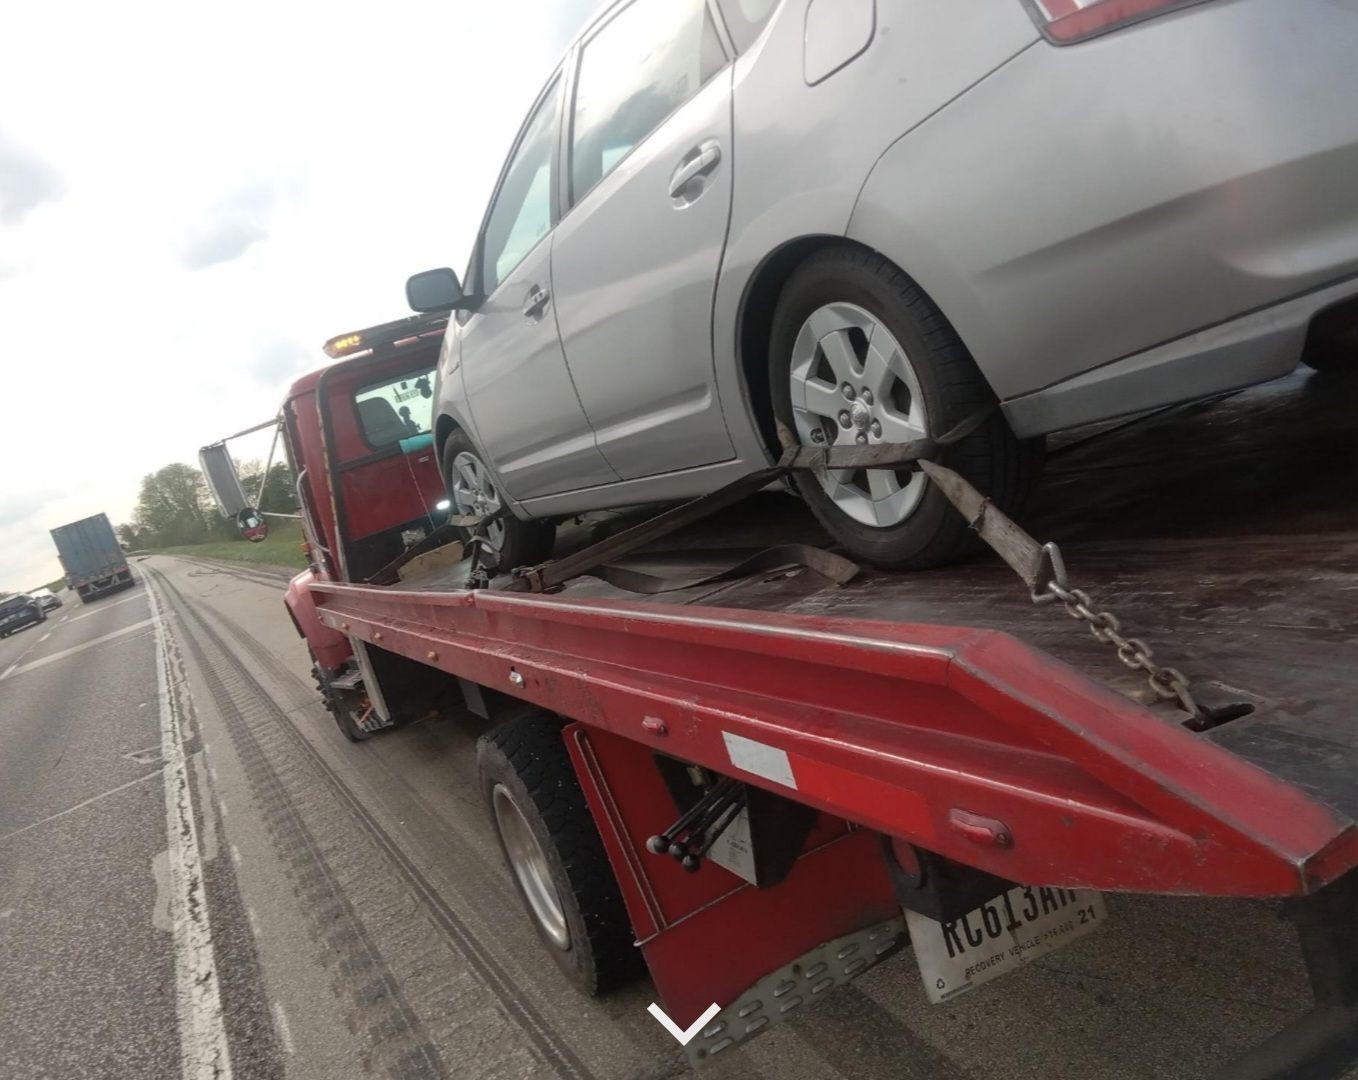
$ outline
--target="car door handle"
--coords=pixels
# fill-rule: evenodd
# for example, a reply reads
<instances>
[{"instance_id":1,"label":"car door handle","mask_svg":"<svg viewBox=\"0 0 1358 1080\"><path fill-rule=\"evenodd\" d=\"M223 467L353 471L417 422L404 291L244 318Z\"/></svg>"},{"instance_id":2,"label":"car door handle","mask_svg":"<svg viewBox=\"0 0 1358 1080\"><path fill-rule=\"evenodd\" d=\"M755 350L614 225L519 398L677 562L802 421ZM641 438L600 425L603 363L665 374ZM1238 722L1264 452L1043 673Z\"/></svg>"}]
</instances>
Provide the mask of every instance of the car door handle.
<instances>
[{"instance_id":1,"label":"car door handle","mask_svg":"<svg viewBox=\"0 0 1358 1080\"><path fill-rule=\"evenodd\" d=\"M669 190L670 197L685 206L701 195L701 190L691 192L690 187L693 182L714 172L719 165L722 157L720 146L714 138L705 142L686 155L672 175Z\"/></svg>"},{"instance_id":2,"label":"car door handle","mask_svg":"<svg viewBox=\"0 0 1358 1080\"><path fill-rule=\"evenodd\" d=\"M534 287L525 300L523 308L523 315L530 319L537 319L544 313L550 300L550 291L540 287Z\"/></svg>"}]
</instances>

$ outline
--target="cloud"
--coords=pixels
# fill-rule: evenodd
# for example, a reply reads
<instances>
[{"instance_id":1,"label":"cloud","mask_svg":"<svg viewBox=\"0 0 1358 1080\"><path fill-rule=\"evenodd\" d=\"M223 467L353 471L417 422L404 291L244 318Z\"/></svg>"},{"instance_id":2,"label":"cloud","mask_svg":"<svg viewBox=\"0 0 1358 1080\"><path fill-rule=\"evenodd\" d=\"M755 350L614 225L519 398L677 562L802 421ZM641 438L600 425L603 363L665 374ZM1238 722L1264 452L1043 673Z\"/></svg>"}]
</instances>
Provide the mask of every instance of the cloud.
<instances>
[{"instance_id":1,"label":"cloud","mask_svg":"<svg viewBox=\"0 0 1358 1080\"><path fill-rule=\"evenodd\" d=\"M43 160L0 136L0 222L15 223L44 203L55 201L65 194L65 185L60 175Z\"/></svg>"},{"instance_id":2,"label":"cloud","mask_svg":"<svg viewBox=\"0 0 1358 1080\"><path fill-rule=\"evenodd\" d=\"M4 501L0 503L0 528L4 528L22 523L34 515L48 503L53 495L42 493L32 493L20 495L6 494Z\"/></svg>"},{"instance_id":3,"label":"cloud","mask_svg":"<svg viewBox=\"0 0 1358 1080\"><path fill-rule=\"evenodd\" d=\"M603 0L559 0L549 6L548 15L551 21L550 38L565 43L573 39L591 17L601 8Z\"/></svg>"},{"instance_id":4,"label":"cloud","mask_svg":"<svg viewBox=\"0 0 1358 1080\"><path fill-rule=\"evenodd\" d=\"M235 260L268 236L270 219L276 202L276 192L270 185L258 184L240 190L210 208L202 220L189 229L179 244L179 262L188 270L199 270Z\"/></svg>"},{"instance_id":5,"label":"cloud","mask_svg":"<svg viewBox=\"0 0 1358 1080\"><path fill-rule=\"evenodd\" d=\"M279 384L287 378L308 368L317 366L319 362L316 348L309 349L292 340L279 339L268 343L257 351L253 360L248 366L249 373L260 382L271 386Z\"/></svg>"}]
</instances>

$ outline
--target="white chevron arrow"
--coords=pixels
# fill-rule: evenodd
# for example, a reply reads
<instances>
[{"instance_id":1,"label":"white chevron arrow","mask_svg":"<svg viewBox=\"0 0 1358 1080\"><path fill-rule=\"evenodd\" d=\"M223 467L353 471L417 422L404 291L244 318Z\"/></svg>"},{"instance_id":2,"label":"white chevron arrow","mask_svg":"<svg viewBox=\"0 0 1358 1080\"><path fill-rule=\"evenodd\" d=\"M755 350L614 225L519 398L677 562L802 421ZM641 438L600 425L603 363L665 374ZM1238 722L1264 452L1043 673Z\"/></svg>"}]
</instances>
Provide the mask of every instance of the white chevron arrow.
<instances>
[{"instance_id":1,"label":"white chevron arrow","mask_svg":"<svg viewBox=\"0 0 1358 1080\"><path fill-rule=\"evenodd\" d=\"M682 1029L661 1009L659 1005L653 1002L648 1007L648 1012L678 1041L681 1046L686 1046L697 1033L715 1016L720 1012L720 1007L714 1003L686 1029Z\"/></svg>"}]
</instances>

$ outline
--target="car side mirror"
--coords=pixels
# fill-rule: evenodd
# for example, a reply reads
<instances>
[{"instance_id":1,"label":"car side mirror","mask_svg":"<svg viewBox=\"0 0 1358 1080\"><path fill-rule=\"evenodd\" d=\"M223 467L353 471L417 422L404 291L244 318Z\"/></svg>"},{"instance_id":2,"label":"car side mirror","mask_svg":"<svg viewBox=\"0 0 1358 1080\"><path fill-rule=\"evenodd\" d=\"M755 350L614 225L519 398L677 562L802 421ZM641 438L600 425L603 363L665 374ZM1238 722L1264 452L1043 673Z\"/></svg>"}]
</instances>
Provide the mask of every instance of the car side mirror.
<instances>
[{"instance_id":1,"label":"car side mirror","mask_svg":"<svg viewBox=\"0 0 1358 1080\"><path fill-rule=\"evenodd\" d=\"M465 306L465 297L456 273L448 268L439 268L415 274L408 279L406 286L407 301L413 311L423 313L454 310Z\"/></svg>"}]
</instances>

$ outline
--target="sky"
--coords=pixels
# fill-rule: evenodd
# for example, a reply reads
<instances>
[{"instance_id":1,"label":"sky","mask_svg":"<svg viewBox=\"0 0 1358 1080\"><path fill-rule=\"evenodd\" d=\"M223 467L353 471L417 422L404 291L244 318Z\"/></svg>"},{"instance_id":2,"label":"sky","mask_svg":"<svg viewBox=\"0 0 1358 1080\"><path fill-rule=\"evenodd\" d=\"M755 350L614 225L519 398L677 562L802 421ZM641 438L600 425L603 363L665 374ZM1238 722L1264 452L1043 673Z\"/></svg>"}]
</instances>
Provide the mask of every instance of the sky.
<instances>
[{"instance_id":1,"label":"sky","mask_svg":"<svg viewBox=\"0 0 1358 1080\"><path fill-rule=\"evenodd\" d=\"M24 591L61 576L48 528L104 510L116 524L129 519L142 476L172 461L195 462L198 447L273 416L293 378L326 362L319 346L332 335L406 315L404 281L414 271L447 264L462 273L492 185L519 124L567 43L601 0L391 0L384 4L241 1L230 5L69 3L8 5L2 20L7 56L0 68L0 401L0 591Z\"/></svg>"}]
</instances>

